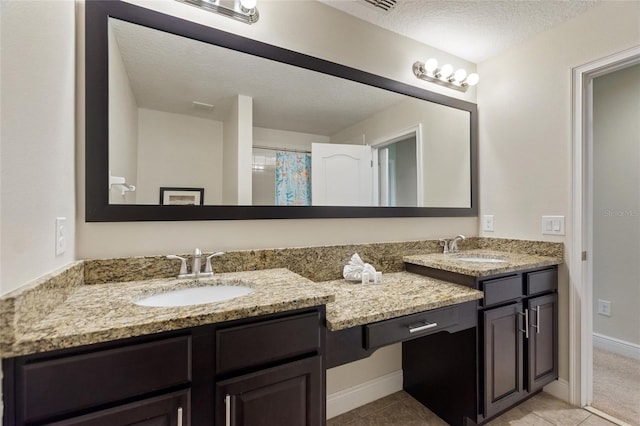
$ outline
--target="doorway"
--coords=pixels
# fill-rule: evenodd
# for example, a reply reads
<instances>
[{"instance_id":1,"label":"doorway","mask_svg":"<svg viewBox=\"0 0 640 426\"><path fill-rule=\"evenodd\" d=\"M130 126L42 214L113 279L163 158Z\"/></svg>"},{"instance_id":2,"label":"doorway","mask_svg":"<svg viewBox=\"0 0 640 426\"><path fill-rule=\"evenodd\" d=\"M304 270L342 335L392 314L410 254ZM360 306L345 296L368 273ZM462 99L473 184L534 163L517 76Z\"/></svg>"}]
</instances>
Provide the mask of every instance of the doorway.
<instances>
[{"instance_id":1,"label":"doorway","mask_svg":"<svg viewBox=\"0 0 640 426\"><path fill-rule=\"evenodd\" d=\"M638 106L640 88L632 89L633 74L640 71L640 46L574 69L573 220L574 225L569 261L571 287L570 310L571 319L570 336L570 401L613 420L618 419L617 423L638 425L638 416L624 408L636 409L640 404L640 392L636 381L630 381L628 390L615 397L615 392L625 385L620 381L639 373L640 363L628 365L629 371L616 378L612 377L625 367L624 360L640 353L640 336L637 303L640 293L640 267L637 260L640 250L640 160ZM606 349L605 355L628 356L624 358L608 358L602 363L602 349ZM602 370L601 364L611 368ZM609 389L607 381L614 383Z\"/></svg>"},{"instance_id":2,"label":"doorway","mask_svg":"<svg viewBox=\"0 0 640 426\"><path fill-rule=\"evenodd\" d=\"M592 149L593 197L592 221L593 231L592 263L593 301L593 392L591 406L635 426L640 426L640 315L637 310L640 299L640 202L640 63L593 79L593 145Z\"/></svg>"},{"instance_id":3,"label":"doorway","mask_svg":"<svg viewBox=\"0 0 640 426\"><path fill-rule=\"evenodd\" d=\"M371 145L373 149L373 185L374 205L389 207L424 207L424 202L422 140L422 125L420 124L403 130L374 141Z\"/></svg>"}]
</instances>

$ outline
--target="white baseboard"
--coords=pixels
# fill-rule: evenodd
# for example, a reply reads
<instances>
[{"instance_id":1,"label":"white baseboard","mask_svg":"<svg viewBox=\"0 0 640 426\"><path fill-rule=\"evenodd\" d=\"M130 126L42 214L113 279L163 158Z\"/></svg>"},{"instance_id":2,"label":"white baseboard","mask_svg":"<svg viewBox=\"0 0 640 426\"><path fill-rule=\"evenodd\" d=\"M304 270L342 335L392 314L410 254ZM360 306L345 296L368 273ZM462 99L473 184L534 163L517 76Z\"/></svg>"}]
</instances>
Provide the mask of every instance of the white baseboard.
<instances>
[{"instance_id":1,"label":"white baseboard","mask_svg":"<svg viewBox=\"0 0 640 426\"><path fill-rule=\"evenodd\" d=\"M558 379L545 386L543 390L553 396L559 399L569 403L569 398L570 392L569 385L568 381L563 379Z\"/></svg>"},{"instance_id":2,"label":"white baseboard","mask_svg":"<svg viewBox=\"0 0 640 426\"><path fill-rule=\"evenodd\" d=\"M640 345L629 342L611 337L596 333L593 333L593 343L594 347L618 354L630 358L640 360Z\"/></svg>"},{"instance_id":3,"label":"white baseboard","mask_svg":"<svg viewBox=\"0 0 640 426\"><path fill-rule=\"evenodd\" d=\"M355 386L332 394L327 396L327 419L334 417L381 398L402 390L403 382L403 374L402 370L398 370L388 374Z\"/></svg>"}]
</instances>

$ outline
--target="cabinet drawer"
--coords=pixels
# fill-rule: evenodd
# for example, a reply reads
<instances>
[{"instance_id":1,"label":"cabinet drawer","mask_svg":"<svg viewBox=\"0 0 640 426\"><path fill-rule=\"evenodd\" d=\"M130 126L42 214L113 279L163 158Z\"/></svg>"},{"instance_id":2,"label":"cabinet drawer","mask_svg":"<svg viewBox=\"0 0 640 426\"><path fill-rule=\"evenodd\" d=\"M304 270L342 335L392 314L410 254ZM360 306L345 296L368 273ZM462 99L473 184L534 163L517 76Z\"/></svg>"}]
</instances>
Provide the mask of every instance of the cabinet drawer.
<instances>
[{"instance_id":1,"label":"cabinet drawer","mask_svg":"<svg viewBox=\"0 0 640 426\"><path fill-rule=\"evenodd\" d=\"M315 312L285 318L260 322L223 329L216 331L216 375L270 364L305 354L318 353L320 349L321 339L320 313Z\"/></svg>"},{"instance_id":2,"label":"cabinet drawer","mask_svg":"<svg viewBox=\"0 0 640 426\"><path fill-rule=\"evenodd\" d=\"M531 295L553 290L557 289L558 282L557 269L551 269L533 272L526 274L526 294Z\"/></svg>"},{"instance_id":3,"label":"cabinet drawer","mask_svg":"<svg viewBox=\"0 0 640 426\"><path fill-rule=\"evenodd\" d=\"M484 293L484 297L482 301L483 306L486 306L515 299L523 296L522 287L521 275L514 275L501 278L494 279L481 282L481 288Z\"/></svg>"},{"instance_id":4,"label":"cabinet drawer","mask_svg":"<svg viewBox=\"0 0 640 426\"><path fill-rule=\"evenodd\" d=\"M191 379L191 367L190 363L191 341L190 335L174 338L61 358L23 365L18 370L18 394L23 396L21 415L25 422L35 421L69 413L182 384L188 383Z\"/></svg>"},{"instance_id":5,"label":"cabinet drawer","mask_svg":"<svg viewBox=\"0 0 640 426\"><path fill-rule=\"evenodd\" d=\"M467 302L460 304L432 310L366 325L365 330L365 340L364 344L366 349L377 348L394 343L443 331L452 332L475 326L476 322L476 302Z\"/></svg>"}]
</instances>

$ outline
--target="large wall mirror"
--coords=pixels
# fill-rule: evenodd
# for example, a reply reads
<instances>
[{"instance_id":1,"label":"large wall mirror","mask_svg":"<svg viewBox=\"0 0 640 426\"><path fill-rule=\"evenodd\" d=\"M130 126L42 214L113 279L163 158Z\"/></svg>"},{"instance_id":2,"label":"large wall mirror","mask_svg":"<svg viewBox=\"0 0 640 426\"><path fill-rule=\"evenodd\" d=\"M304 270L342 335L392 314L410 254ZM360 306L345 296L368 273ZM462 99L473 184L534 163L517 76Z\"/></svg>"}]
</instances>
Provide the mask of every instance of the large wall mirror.
<instances>
[{"instance_id":1,"label":"large wall mirror","mask_svg":"<svg viewBox=\"0 0 640 426\"><path fill-rule=\"evenodd\" d=\"M86 2L86 221L111 221L361 217L477 216L477 105L437 94L375 75L224 32L122 2L92 1Z\"/></svg>"}]
</instances>

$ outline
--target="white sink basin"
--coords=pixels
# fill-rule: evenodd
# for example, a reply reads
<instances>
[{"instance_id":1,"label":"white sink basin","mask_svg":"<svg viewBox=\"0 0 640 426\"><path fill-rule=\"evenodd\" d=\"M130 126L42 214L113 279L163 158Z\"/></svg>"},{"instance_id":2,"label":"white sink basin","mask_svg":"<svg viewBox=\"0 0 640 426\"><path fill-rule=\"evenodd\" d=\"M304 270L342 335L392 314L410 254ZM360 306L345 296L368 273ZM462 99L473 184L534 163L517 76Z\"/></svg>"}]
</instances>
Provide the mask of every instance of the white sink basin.
<instances>
[{"instance_id":1,"label":"white sink basin","mask_svg":"<svg viewBox=\"0 0 640 426\"><path fill-rule=\"evenodd\" d=\"M169 291L152 296L146 297L134 303L141 306L156 307L173 307L197 305L218 302L228 300L249 294L254 290L245 286L229 286L224 285L220 286L206 286Z\"/></svg>"},{"instance_id":2,"label":"white sink basin","mask_svg":"<svg viewBox=\"0 0 640 426\"><path fill-rule=\"evenodd\" d=\"M496 258L468 256L466 257L455 257L455 260L470 262L485 263L503 263L507 260Z\"/></svg>"}]
</instances>

